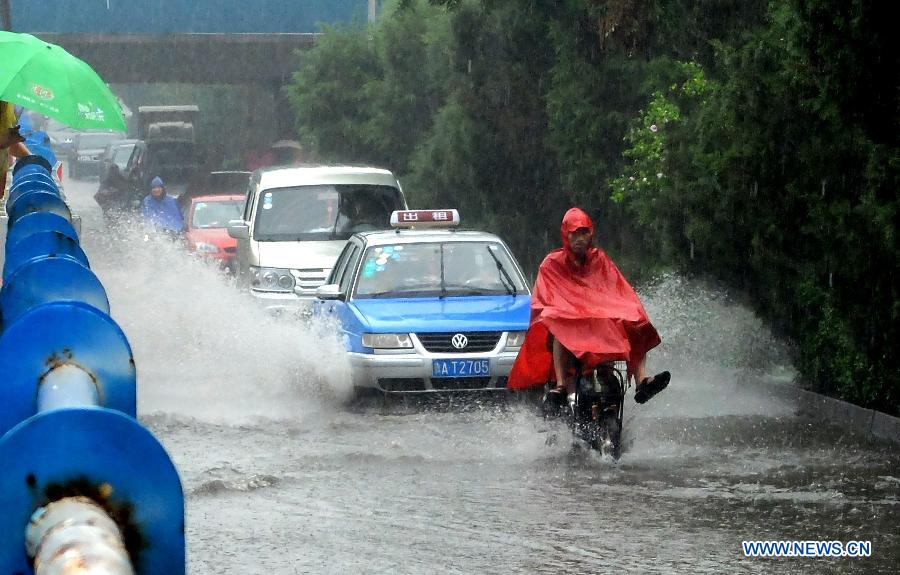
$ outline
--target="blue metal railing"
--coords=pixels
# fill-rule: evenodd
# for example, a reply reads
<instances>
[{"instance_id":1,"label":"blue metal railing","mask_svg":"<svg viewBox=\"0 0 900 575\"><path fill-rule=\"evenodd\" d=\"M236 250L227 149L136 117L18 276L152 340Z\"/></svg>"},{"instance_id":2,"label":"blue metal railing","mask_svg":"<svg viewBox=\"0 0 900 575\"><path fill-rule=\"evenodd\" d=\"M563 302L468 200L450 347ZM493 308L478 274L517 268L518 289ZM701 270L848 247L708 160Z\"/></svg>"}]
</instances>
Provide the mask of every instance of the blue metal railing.
<instances>
[{"instance_id":1,"label":"blue metal railing","mask_svg":"<svg viewBox=\"0 0 900 575\"><path fill-rule=\"evenodd\" d=\"M71 222L71 214L50 172L50 164L39 156L28 156L17 163L7 201L8 227L0 293L0 574L82 573L172 575L185 573L184 502L181 483L174 465L156 438L136 421L136 369L128 339L109 314L109 302L100 280L94 275Z\"/></svg>"}]
</instances>

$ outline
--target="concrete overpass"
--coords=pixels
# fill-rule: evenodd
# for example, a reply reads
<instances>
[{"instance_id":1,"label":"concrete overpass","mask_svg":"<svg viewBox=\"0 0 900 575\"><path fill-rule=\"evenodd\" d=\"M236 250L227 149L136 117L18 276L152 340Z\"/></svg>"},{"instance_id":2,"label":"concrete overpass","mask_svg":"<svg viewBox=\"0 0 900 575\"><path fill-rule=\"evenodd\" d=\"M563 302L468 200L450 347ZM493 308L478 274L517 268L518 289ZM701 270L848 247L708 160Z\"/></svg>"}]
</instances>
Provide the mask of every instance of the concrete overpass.
<instances>
[{"instance_id":1,"label":"concrete overpass","mask_svg":"<svg viewBox=\"0 0 900 575\"><path fill-rule=\"evenodd\" d=\"M295 138L293 111L283 89L291 80L292 74L297 68L298 52L310 49L315 43L318 33L181 33L168 35L64 33L35 33L41 39L61 46L74 55L89 63L106 82L113 84L143 84L172 83L234 85L252 85L267 91L274 96L276 124L274 128L280 138Z\"/></svg>"},{"instance_id":2,"label":"concrete overpass","mask_svg":"<svg viewBox=\"0 0 900 575\"><path fill-rule=\"evenodd\" d=\"M278 87L290 81L291 75L297 67L296 52L309 49L315 44L317 33L184 33L164 35L65 33L38 33L38 37L63 47L69 52L87 62L109 83L183 83L206 84L245 84Z\"/></svg>"},{"instance_id":3,"label":"concrete overpass","mask_svg":"<svg viewBox=\"0 0 900 575\"><path fill-rule=\"evenodd\" d=\"M252 0L156 0L150 3L116 0L85 2L81 0L0 0L0 14L4 28L30 33L62 47L91 65L110 84L148 84L167 83L247 85L263 88L274 95L278 129L284 137L293 137L293 114L282 90L298 66L296 53L313 47L322 23L336 24L372 20L377 16L378 0Z\"/></svg>"}]
</instances>

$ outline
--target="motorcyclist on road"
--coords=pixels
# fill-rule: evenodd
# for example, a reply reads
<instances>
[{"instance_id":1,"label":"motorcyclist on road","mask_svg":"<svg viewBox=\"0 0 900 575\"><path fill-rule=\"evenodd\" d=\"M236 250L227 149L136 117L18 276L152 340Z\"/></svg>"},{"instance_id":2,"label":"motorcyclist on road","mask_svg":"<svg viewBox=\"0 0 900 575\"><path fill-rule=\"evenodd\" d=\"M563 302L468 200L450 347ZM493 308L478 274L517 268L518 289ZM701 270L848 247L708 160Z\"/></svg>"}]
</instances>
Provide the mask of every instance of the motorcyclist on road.
<instances>
[{"instance_id":1,"label":"motorcyclist on road","mask_svg":"<svg viewBox=\"0 0 900 575\"><path fill-rule=\"evenodd\" d=\"M113 218L128 212L132 207L131 203L135 200L130 192L130 183L121 172L117 164L112 164L101 182L98 190L93 197L101 208L104 215L107 219Z\"/></svg>"},{"instance_id":2,"label":"motorcyclist on road","mask_svg":"<svg viewBox=\"0 0 900 575\"><path fill-rule=\"evenodd\" d=\"M548 254L540 266L532 297L530 326L524 343L511 372L508 384L510 389L524 389L555 380L557 392L574 393L576 380L575 365L579 366L583 373L588 373L603 361L627 360L629 376L634 376L636 383L635 400L641 404L663 389L669 382L670 375L667 371L648 378L646 370L646 353L661 341L635 292L609 257L600 249L593 246L594 228L590 218L582 209L572 208L565 213L561 228L563 247Z\"/></svg>"},{"instance_id":3,"label":"motorcyclist on road","mask_svg":"<svg viewBox=\"0 0 900 575\"><path fill-rule=\"evenodd\" d=\"M151 192L143 200L141 206L141 212L144 219L158 228L170 232L179 233L183 232L185 227L183 217L174 198L166 193L164 183L160 176L155 176L151 183Z\"/></svg>"}]
</instances>

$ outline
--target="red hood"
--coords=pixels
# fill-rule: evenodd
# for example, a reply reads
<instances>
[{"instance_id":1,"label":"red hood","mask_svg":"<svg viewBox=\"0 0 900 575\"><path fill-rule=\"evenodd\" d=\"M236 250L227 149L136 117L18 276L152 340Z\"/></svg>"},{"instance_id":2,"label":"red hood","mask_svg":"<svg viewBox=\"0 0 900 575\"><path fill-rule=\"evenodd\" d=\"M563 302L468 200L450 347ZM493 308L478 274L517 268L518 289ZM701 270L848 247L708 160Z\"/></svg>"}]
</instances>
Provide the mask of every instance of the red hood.
<instances>
[{"instance_id":1,"label":"red hood","mask_svg":"<svg viewBox=\"0 0 900 575\"><path fill-rule=\"evenodd\" d=\"M594 227L591 219L588 214L579 208L573 207L566 212L562 221L561 228L561 236L563 248L572 256L568 240L568 234L573 232L580 228L589 228L592 236L594 233Z\"/></svg>"},{"instance_id":2,"label":"red hood","mask_svg":"<svg viewBox=\"0 0 900 575\"><path fill-rule=\"evenodd\" d=\"M562 241L565 258L570 263L575 261L575 255L572 251L568 239L568 235L580 228L589 228L592 237L591 244L593 243L594 227L593 223L588 214L579 208L573 207L566 212L562 221L560 232ZM588 258L596 257L597 249L591 245L588 249Z\"/></svg>"},{"instance_id":3,"label":"red hood","mask_svg":"<svg viewBox=\"0 0 900 575\"><path fill-rule=\"evenodd\" d=\"M568 244L568 233L585 226L593 232L593 225L588 215L578 208L572 208L565 215L561 228L563 247L550 253L540 267L533 292L531 307L531 324L509 378L509 388L519 389L542 384L554 377L548 338L551 334L578 358L584 369L589 369L603 361L614 360L627 360L632 370L648 351L660 343L660 339L635 292L612 261L599 248L590 247L581 266L573 265L574 256Z\"/></svg>"}]
</instances>

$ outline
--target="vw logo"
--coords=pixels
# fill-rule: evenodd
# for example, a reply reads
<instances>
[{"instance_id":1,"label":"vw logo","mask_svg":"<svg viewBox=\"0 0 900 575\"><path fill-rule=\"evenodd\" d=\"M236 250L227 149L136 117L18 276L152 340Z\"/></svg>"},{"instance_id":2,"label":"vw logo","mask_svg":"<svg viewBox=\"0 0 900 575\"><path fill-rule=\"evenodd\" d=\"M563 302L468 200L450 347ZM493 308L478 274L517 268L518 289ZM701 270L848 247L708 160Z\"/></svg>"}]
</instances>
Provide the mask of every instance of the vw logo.
<instances>
[{"instance_id":1,"label":"vw logo","mask_svg":"<svg viewBox=\"0 0 900 575\"><path fill-rule=\"evenodd\" d=\"M466 347L468 343L467 337L464 334L458 333L453 335L451 339L451 344L457 349L462 349Z\"/></svg>"}]
</instances>

